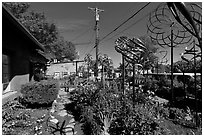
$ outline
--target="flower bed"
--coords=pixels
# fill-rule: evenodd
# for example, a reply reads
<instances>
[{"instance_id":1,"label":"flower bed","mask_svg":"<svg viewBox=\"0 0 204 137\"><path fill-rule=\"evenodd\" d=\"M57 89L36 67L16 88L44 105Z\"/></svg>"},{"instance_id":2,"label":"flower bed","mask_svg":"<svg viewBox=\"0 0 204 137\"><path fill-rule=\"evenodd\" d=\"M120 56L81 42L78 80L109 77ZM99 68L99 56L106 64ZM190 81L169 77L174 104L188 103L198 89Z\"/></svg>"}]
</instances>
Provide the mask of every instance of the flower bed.
<instances>
[{"instance_id":1,"label":"flower bed","mask_svg":"<svg viewBox=\"0 0 204 137\"><path fill-rule=\"evenodd\" d=\"M20 103L19 104L18 98L17 98L12 101L5 103L2 107L2 134L7 135L26 135L43 134L47 134L46 131L46 124L47 114L49 110L45 109L29 109L24 106Z\"/></svg>"},{"instance_id":2,"label":"flower bed","mask_svg":"<svg viewBox=\"0 0 204 137\"><path fill-rule=\"evenodd\" d=\"M52 134L48 131L50 130L47 124L52 103L56 98L58 93L58 87L56 82L54 81L42 81L40 82L33 82L26 84L22 87L20 96L15 97L13 100L10 100L4 103L2 107L2 134L7 135L28 135L41 134L41 135Z\"/></svg>"},{"instance_id":3,"label":"flower bed","mask_svg":"<svg viewBox=\"0 0 204 137\"><path fill-rule=\"evenodd\" d=\"M146 135L169 134L174 134L174 133L173 128L178 128L175 123L170 123L175 126L170 129L167 129L161 124L165 119L172 122L177 120L181 121L185 118L186 112L176 109L178 111L174 111L167 106L161 106L156 103L150 99L148 94L144 93L136 93L135 103L133 106L133 98L131 90L124 95L120 93L116 89L112 88L107 85L103 86L99 83L91 83L85 84L76 88L74 92L72 92L70 98L73 102L67 106L67 110L73 112L71 113L75 116L75 120L79 121L82 125L82 129L84 134L93 135L103 134L124 135ZM187 132L182 134L192 134L189 130L183 129L183 130ZM170 119L172 116L172 112L176 115L174 118ZM181 115L183 119L181 120L178 115ZM180 130L179 128L175 130ZM197 133L200 134L200 132Z\"/></svg>"}]
</instances>

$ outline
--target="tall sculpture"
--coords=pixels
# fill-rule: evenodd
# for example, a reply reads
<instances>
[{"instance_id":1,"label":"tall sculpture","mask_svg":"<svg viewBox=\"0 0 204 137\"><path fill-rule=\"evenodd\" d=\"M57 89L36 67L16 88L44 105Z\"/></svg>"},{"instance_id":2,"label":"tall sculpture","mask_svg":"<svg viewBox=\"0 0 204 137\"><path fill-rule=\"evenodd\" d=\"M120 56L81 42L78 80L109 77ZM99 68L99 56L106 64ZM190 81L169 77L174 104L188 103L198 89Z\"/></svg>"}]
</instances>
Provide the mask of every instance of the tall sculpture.
<instances>
[{"instance_id":1,"label":"tall sculpture","mask_svg":"<svg viewBox=\"0 0 204 137\"><path fill-rule=\"evenodd\" d=\"M125 60L133 65L133 105L135 101L135 67L137 64L137 66L142 68L143 67L141 63L140 64L140 60L142 60L142 53L144 53L146 48L141 40L137 38L135 39L130 39L127 37L123 36L119 38L115 41L116 47L115 45L115 50L120 53L121 53ZM125 65L124 60L123 60L122 64ZM123 75L124 77L125 73L123 70ZM124 85L124 80L123 82L123 87Z\"/></svg>"},{"instance_id":2,"label":"tall sculpture","mask_svg":"<svg viewBox=\"0 0 204 137\"><path fill-rule=\"evenodd\" d=\"M195 4L190 4L186 5L182 3L178 2L166 2L168 3L163 3L158 6L152 14L150 14L148 23L147 28L148 28L148 32L153 40L157 41L158 45L162 46L163 47L170 47L171 49L171 85L172 101L172 105L174 101L173 82L173 48L177 46L185 45L190 43L195 39L197 39L198 43L197 45L200 49L202 47L201 36L201 19L202 17L199 11L201 7Z\"/></svg>"}]
</instances>

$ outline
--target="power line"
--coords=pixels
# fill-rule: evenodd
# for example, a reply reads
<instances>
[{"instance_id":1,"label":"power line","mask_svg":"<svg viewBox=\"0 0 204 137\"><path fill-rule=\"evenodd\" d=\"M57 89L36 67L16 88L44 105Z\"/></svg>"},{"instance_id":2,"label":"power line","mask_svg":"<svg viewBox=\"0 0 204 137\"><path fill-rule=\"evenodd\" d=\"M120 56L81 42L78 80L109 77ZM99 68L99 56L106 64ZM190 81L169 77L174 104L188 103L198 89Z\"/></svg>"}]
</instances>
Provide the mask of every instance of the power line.
<instances>
[{"instance_id":1,"label":"power line","mask_svg":"<svg viewBox=\"0 0 204 137\"><path fill-rule=\"evenodd\" d=\"M87 45L89 45L89 47L87 49L91 46L92 46L94 35L94 30L89 41L91 43ZM83 52L82 56L84 56L86 52L88 50L85 50L85 52Z\"/></svg>"},{"instance_id":2,"label":"power line","mask_svg":"<svg viewBox=\"0 0 204 137\"><path fill-rule=\"evenodd\" d=\"M85 31L80 34L71 40L72 42L81 37L89 31L90 31L92 27L89 28Z\"/></svg>"},{"instance_id":3,"label":"power line","mask_svg":"<svg viewBox=\"0 0 204 137\"><path fill-rule=\"evenodd\" d=\"M149 2L141 8L135 13L121 24L112 31L105 36L99 41L101 42L102 41L107 37L118 29L127 22L131 19L136 15L147 6L151 3ZM96 46L95 46L88 52L87 53L87 54L91 53ZM134 25L139 22L138 20L136 23L135 21ZM149 14L145 15L144 19L147 15L148 15ZM133 25L133 24L131 25L132 27ZM124 29L123 31L125 31ZM128 27L128 29L129 29L129 28ZM126 28L126 30L127 30L127 29Z\"/></svg>"},{"instance_id":4,"label":"power line","mask_svg":"<svg viewBox=\"0 0 204 137\"><path fill-rule=\"evenodd\" d=\"M111 34L117 30L123 25L131 19L136 15L147 6L151 3L149 2L141 8L135 13L121 24L112 31L103 37L100 41L102 41ZM94 46L94 48L95 48L95 47Z\"/></svg>"},{"instance_id":5,"label":"power line","mask_svg":"<svg viewBox=\"0 0 204 137\"><path fill-rule=\"evenodd\" d=\"M113 36L108 39L108 40L111 39L116 36L120 34L134 26L138 23L140 22L148 16L152 11L142 17L132 24L123 30L119 32ZM153 11L154 11L154 10L153 9Z\"/></svg>"}]
</instances>

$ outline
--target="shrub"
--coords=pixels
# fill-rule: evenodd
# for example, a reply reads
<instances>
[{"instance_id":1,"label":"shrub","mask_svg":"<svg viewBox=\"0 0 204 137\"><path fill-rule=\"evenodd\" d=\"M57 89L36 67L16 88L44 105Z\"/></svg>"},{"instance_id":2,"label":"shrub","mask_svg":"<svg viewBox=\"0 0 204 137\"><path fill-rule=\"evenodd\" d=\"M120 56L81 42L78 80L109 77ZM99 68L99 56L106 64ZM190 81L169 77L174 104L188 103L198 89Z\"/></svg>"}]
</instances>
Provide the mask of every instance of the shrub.
<instances>
[{"instance_id":1,"label":"shrub","mask_svg":"<svg viewBox=\"0 0 204 137\"><path fill-rule=\"evenodd\" d=\"M109 131L110 134L119 135L146 135L155 134L156 131L159 126L155 119L156 118L156 114L154 109L155 108L151 106L146 104L137 104L134 109L132 105L132 104L125 101L125 102L122 103L123 106L122 107L118 113L116 118L111 124Z\"/></svg>"},{"instance_id":2,"label":"shrub","mask_svg":"<svg viewBox=\"0 0 204 137\"><path fill-rule=\"evenodd\" d=\"M157 115L157 112L151 103L145 99L147 95L139 93L138 92L136 100L135 109L133 109L132 97L131 93L125 95L118 93L116 93L113 89L106 85L103 89L100 88L100 84L93 83L89 85L85 85L82 87L78 87L75 92L72 93L71 98L72 101L75 102L75 109L79 109L74 112L80 112L78 119L82 124L82 129L85 134L97 135L102 133L105 131L111 134L115 134L120 135L124 134L128 135L133 134L154 134L157 130L158 125L155 119ZM108 127L105 122L104 124L104 119L101 119L101 113L105 116L110 116L114 114L114 118L109 121L110 122ZM142 100L138 99L142 97Z\"/></svg>"},{"instance_id":3,"label":"shrub","mask_svg":"<svg viewBox=\"0 0 204 137\"><path fill-rule=\"evenodd\" d=\"M143 88L145 92L148 90L150 90L154 92L155 92L156 89L158 89L157 85L158 81L157 80L153 78L154 79L147 78L145 81Z\"/></svg>"},{"instance_id":4,"label":"shrub","mask_svg":"<svg viewBox=\"0 0 204 137\"><path fill-rule=\"evenodd\" d=\"M27 104L28 105L33 107L44 106L50 105L57 97L58 92L59 90L59 86L57 82L55 81L51 81L43 80L39 82L31 82L24 85L22 87L20 91L22 94L22 102Z\"/></svg>"}]
</instances>

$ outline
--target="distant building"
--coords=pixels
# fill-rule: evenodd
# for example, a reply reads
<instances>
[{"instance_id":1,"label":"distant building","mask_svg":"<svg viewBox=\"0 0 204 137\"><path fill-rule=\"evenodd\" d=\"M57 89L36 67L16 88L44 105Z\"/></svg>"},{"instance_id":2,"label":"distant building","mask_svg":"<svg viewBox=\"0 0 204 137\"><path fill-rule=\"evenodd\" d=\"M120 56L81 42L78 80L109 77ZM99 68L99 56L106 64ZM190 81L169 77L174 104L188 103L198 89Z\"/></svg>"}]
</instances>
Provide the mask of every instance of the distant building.
<instances>
[{"instance_id":1,"label":"distant building","mask_svg":"<svg viewBox=\"0 0 204 137\"><path fill-rule=\"evenodd\" d=\"M71 63L52 63L54 64L50 64L50 65L47 69L46 74L48 77L52 77L56 79L61 79L59 78L67 77L69 75L74 74L76 73L75 64Z\"/></svg>"},{"instance_id":2,"label":"distant building","mask_svg":"<svg viewBox=\"0 0 204 137\"><path fill-rule=\"evenodd\" d=\"M33 75L33 70L36 63L44 65L46 64L47 60L42 54L44 50L43 46L39 43L23 25L8 11L4 5L2 5L2 78L3 90L4 92L13 91L19 91L21 87L21 85L26 83L30 81ZM40 49L41 53L39 52Z\"/></svg>"}]
</instances>

